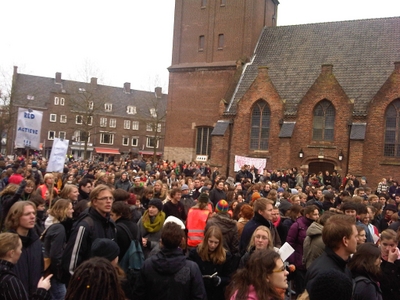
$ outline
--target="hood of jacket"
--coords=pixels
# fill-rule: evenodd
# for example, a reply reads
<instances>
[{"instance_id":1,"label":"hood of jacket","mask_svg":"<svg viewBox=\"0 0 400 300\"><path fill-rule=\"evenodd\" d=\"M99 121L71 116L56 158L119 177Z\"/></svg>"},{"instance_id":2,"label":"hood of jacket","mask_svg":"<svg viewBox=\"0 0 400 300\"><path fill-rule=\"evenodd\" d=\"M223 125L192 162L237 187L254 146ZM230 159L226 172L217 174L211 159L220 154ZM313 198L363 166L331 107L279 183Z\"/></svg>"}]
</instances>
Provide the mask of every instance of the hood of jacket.
<instances>
[{"instance_id":1,"label":"hood of jacket","mask_svg":"<svg viewBox=\"0 0 400 300\"><path fill-rule=\"evenodd\" d=\"M313 222L308 228L306 233L307 235L308 236L313 237L318 235L322 235L323 226L320 224L316 222Z\"/></svg>"},{"instance_id":2,"label":"hood of jacket","mask_svg":"<svg viewBox=\"0 0 400 300\"><path fill-rule=\"evenodd\" d=\"M165 274L175 274L186 265L186 258L182 252L179 248L173 250L164 248L162 248L160 252L150 258L152 261L154 268L158 273Z\"/></svg>"},{"instance_id":3,"label":"hood of jacket","mask_svg":"<svg viewBox=\"0 0 400 300\"><path fill-rule=\"evenodd\" d=\"M222 213L218 213L211 218L212 220L210 225L218 224L223 234L225 234L229 232L238 225L235 224L238 223L234 220L230 219L230 216L227 214Z\"/></svg>"}]
</instances>

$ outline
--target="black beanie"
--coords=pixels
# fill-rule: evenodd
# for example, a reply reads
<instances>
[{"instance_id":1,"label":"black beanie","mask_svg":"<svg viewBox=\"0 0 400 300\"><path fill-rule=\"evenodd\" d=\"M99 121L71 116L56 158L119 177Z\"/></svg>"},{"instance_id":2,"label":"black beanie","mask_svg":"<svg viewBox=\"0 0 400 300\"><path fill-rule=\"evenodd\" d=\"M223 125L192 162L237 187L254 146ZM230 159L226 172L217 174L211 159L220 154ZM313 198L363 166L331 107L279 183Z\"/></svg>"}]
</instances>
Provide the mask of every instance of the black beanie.
<instances>
[{"instance_id":1,"label":"black beanie","mask_svg":"<svg viewBox=\"0 0 400 300\"><path fill-rule=\"evenodd\" d=\"M319 274L313 281L308 291L310 300L335 300L339 299L344 300L352 300L352 281L347 275L340 271L334 269L330 269Z\"/></svg>"},{"instance_id":2,"label":"black beanie","mask_svg":"<svg viewBox=\"0 0 400 300\"><path fill-rule=\"evenodd\" d=\"M148 206L153 206L158 207L156 208L160 211L162 211L163 207L163 204L161 200L157 198L154 198L150 200Z\"/></svg>"},{"instance_id":3,"label":"black beanie","mask_svg":"<svg viewBox=\"0 0 400 300\"><path fill-rule=\"evenodd\" d=\"M201 193L199 197L198 198L198 202L203 203L208 203L209 199L209 198L208 194L204 193Z\"/></svg>"},{"instance_id":4,"label":"black beanie","mask_svg":"<svg viewBox=\"0 0 400 300\"><path fill-rule=\"evenodd\" d=\"M120 251L120 249L117 243L112 240L105 238L98 238L92 243L91 252L91 257L101 257L105 258L110 261L112 261L119 255Z\"/></svg>"}]
</instances>

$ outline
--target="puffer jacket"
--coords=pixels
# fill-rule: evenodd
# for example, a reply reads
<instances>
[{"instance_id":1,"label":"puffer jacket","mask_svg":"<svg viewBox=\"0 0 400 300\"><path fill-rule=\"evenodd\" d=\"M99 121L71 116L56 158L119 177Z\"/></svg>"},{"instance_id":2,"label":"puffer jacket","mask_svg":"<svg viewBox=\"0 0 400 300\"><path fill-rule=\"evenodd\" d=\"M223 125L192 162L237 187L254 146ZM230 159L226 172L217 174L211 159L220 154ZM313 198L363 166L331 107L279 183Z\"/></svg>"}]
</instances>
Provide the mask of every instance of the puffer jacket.
<instances>
[{"instance_id":1,"label":"puffer jacket","mask_svg":"<svg viewBox=\"0 0 400 300\"><path fill-rule=\"evenodd\" d=\"M303 244L303 262L306 266L307 270L309 268L312 262L324 252L325 245L322 239L322 232L323 226L317 222L313 222L309 227L306 232L306 237Z\"/></svg>"},{"instance_id":2,"label":"puffer jacket","mask_svg":"<svg viewBox=\"0 0 400 300\"><path fill-rule=\"evenodd\" d=\"M196 263L186 259L181 250L175 248L174 250L163 248L162 250L145 261L134 289L133 294L133 299L138 300L206 300L207 298L203 282L202 275Z\"/></svg>"},{"instance_id":3,"label":"puffer jacket","mask_svg":"<svg viewBox=\"0 0 400 300\"><path fill-rule=\"evenodd\" d=\"M292 225L289 230L286 241L294 248L294 252L288 259L288 261L296 266L296 269L302 270L306 269L302 259L303 255L303 244L306 237L306 231L313 221L303 216L296 220Z\"/></svg>"},{"instance_id":4,"label":"puffer jacket","mask_svg":"<svg viewBox=\"0 0 400 300\"><path fill-rule=\"evenodd\" d=\"M209 218L206 224L205 233L210 226L217 226L221 229L223 236L224 248L229 251L233 255L239 253L239 242L237 225L237 221L231 219L227 213L217 213L217 214Z\"/></svg>"}]
</instances>

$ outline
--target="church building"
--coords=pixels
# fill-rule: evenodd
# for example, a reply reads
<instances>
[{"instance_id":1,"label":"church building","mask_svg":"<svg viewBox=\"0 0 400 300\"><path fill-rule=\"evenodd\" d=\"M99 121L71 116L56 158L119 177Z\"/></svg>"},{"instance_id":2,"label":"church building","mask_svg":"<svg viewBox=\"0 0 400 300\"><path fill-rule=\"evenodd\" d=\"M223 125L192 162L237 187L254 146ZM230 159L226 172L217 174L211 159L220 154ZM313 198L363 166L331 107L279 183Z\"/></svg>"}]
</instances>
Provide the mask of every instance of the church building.
<instances>
[{"instance_id":1,"label":"church building","mask_svg":"<svg viewBox=\"0 0 400 300\"><path fill-rule=\"evenodd\" d=\"M348 173L360 176L366 176L370 185L374 186L384 177L397 176L400 164L400 17L285 26L276 26L279 2L275 0L196 0L190 1L176 0L172 65L169 69L170 73L164 155L166 159L193 160L199 155L207 155L209 164L219 167L223 174L233 175L235 155L267 159L267 169L283 169L298 167L312 172L337 170L343 177Z\"/></svg>"}]
</instances>

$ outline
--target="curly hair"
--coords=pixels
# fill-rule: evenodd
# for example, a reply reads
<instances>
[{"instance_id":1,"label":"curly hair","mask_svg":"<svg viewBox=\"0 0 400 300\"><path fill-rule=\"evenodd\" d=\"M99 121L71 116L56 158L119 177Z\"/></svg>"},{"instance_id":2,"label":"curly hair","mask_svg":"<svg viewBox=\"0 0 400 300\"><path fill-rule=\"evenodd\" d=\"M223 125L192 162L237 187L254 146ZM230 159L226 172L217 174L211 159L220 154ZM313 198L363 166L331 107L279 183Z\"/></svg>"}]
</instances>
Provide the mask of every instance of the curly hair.
<instances>
[{"instance_id":1,"label":"curly hair","mask_svg":"<svg viewBox=\"0 0 400 300\"><path fill-rule=\"evenodd\" d=\"M68 300L92 299L115 300L125 300L125 295L121 287L116 270L107 259L99 257L94 257L82 263L75 271L69 283L65 299Z\"/></svg>"},{"instance_id":2,"label":"curly hair","mask_svg":"<svg viewBox=\"0 0 400 300\"><path fill-rule=\"evenodd\" d=\"M231 282L227 288L228 299L232 297L235 292L237 292L235 300L244 300L248 299L249 285L253 285L258 299L267 299L276 300L281 299L281 297L273 286L266 280L267 276L273 273L273 271L276 267L277 260L280 259L280 255L273 250L267 249L256 251L251 255L249 260L245 267L237 271L233 276Z\"/></svg>"}]
</instances>

